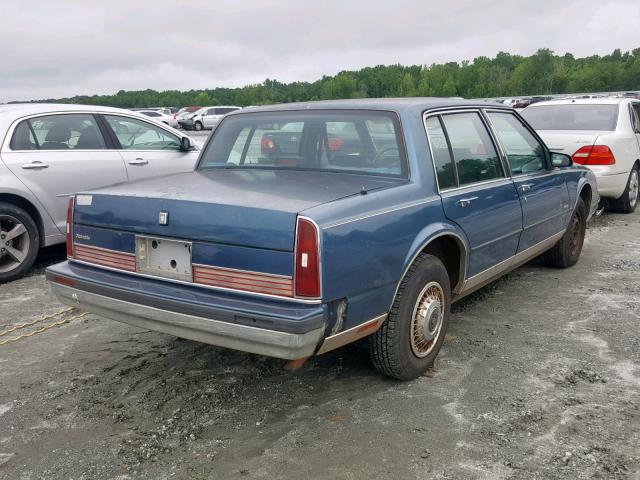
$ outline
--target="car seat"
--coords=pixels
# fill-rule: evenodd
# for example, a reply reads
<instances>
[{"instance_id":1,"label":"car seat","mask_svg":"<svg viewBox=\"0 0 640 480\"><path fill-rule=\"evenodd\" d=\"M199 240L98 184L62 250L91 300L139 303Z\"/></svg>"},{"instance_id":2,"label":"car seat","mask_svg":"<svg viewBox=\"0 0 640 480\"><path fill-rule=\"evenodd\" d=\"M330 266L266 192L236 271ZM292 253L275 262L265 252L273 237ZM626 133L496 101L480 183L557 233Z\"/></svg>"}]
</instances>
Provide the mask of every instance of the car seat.
<instances>
[{"instance_id":1,"label":"car seat","mask_svg":"<svg viewBox=\"0 0 640 480\"><path fill-rule=\"evenodd\" d=\"M41 145L41 149L53 150L62 149L69 149L68 141L71 139L71 130L68 126L60 124L54 124L47 133L45 138L45 142Z\"/></svg>"}]
</instances>

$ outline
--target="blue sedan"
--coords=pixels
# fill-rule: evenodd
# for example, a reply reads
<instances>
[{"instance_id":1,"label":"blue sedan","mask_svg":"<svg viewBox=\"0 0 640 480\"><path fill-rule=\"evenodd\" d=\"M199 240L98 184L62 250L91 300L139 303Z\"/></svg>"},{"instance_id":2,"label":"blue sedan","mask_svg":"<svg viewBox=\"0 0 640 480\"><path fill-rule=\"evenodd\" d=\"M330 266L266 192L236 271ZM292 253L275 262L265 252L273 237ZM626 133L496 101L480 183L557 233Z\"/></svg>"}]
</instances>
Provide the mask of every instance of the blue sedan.
<instances>
[{"instance_id":1,"label":"blue sedan","mask_svg":"<svg viewBox=\"0 0 640 480\"><path fill-rule=\"evenodd\" d=\"M599 203L594 175L586 168L572 164L570 156L551 152L530 127L512 108L487 103L428 98L422 99L370 99L303 103L248 109L227 115L208 138L195 171L76 194L68 208L67 261L47 269L47 277L62 302L111 319L197 341L300 362L368 336L373 364L384 374L399 379L416 378L431 366L445 337L451 303L540 254L551 267L569 267L579 260L587 222Z\"/></svg>"}]
</instances>

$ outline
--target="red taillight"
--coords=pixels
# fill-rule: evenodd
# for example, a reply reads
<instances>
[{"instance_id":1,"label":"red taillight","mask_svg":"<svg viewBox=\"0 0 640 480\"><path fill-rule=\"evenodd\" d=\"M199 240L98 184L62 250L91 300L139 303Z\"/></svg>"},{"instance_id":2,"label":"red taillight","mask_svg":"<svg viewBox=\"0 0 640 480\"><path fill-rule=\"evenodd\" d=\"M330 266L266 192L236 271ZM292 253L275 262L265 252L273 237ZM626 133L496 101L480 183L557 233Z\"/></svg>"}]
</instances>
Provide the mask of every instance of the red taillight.
<instances>
[{"instance_id":1,"label":"red taillight","mask_svg":"<svg viewBox=\"0 0 640 480\"><path fill-rule=\"evenodd\" d=\"M319 233L318 228L315 223L305 218L299 217L297 222L295 260L295 283L294 288L296 297L319 298L321 294L320 263L319 242Z\"/></svg>"},{"instance_id":2,"label":"red taillight","mask_svg":"<svg viewBox=\"0 0 640 480\"><path fill-rule=\"evenodd\" d=\"M68 203L66 225L66 249L67 257L73 258L74 254L73 235L73 219L74 213L75 197L71 196Z\"/></svg>"},{"instance_id":3,"label":"red taillight","mask_svg":"<svg viewBox=\"0 0 640 480\"><path fill-rule=\"evenodd\" d=\"M336 151L340 150L343 146L345 141L340 138L336 137L332 137L328 139L328 146L330 151Z\"/></svg>"},{"instance_id":4,"label":"red taillight","mask_svg":"<svg viewBox=\"0 0 640 480\"><path fill-rule=\"evenodd\" d=\"M610 165L615 164L615 158L609 147L605 145L595 145L591 146L586 146L582 147L573 154L573 159L574 163L585 165Z\"/></svg>"},{"instance_id":5,"label":"red taillight","mask_svg":"<svg viewBox=\"0 0 640 480\"><path fill-rule=\"evenodd\" d=\"M261 139L261 147L262 153L269 153L273 152L277 150L277 144L270 138L264 135Z\"/></svg>"}]
</instances>

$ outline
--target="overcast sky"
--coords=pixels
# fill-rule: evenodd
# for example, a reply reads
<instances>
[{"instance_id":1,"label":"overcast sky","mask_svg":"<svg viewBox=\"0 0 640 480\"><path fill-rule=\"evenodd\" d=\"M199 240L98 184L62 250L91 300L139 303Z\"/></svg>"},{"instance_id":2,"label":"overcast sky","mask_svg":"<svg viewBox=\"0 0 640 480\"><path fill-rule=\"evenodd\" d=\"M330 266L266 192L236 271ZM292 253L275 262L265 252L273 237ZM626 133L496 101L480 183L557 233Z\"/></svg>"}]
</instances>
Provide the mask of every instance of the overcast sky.
<instances>
[{"instance_id":1,"label":"overcast sky","mask_svg":"<svg viewBox=\"0 0 640 480\"><path fill-rule=\"evenodd\" d=\"M241 86L273 78L283 81L312 80L344 70L384 64L427 64L492 56L500 51L528 55L543 47L580 56L609 53L616 47L625 51L640 47L640 8L637 0L602 1L508 0L471 1L467 0L430 1L426 0L165 0L102 0L4 0L0 1L0 102L135 90L150 88L158 90L212 88L220 86Z\"/></svg>"}]
</instances>

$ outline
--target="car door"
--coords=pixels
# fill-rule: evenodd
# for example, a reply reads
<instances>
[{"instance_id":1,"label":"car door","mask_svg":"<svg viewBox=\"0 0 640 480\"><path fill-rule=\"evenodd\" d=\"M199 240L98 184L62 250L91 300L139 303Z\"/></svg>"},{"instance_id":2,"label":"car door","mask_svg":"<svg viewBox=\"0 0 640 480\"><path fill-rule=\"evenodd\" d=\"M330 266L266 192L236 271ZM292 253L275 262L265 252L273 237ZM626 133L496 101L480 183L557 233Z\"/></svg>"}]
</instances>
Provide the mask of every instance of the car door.
<instances>
[{"instance_id":1,"label":"car door","mask_svg":"<svg viewBox=\"0 0 640 480\"><path fill-rule=\"evenodd\" d=\"M96 115L89 113L61 113L59 114L35 116L18 122L13 130L9 130L10 141L3 150L2 157L7 166L38 199L45 208L60 231L64 232L66 228L66 213L69 194L127 181L127 172L121 157L109 144L100 128Z\"/></svg>"},{"instance_id":2,"label":"car door","mask_svg":"<svg viewBox=\"0 0 640 480\"><path fill-rule=\"evenodd\" d=\"M105 114L104 118L111 131L119 153L125 162L130 181L181 172L193 171L198 155L198 150L181 151L180 137L172 132L162 127L140 119L117 114Z\"/></svg>"},{"instance_id":3,"label":"car door","mask_svg":"<svg viewBox=\"0 0 640 480\"><path fill-rule=\"evenodd\" d=\"M218 121L218 115L215 108L210 108L204 112L203 115L203 124L205 128L209 129L216 125Z\"/></svg>"},{"instance_id":4,"label":"car door","mask_svg":"<svg viewBox=\"0 0 640 480\"><path fill-rule=\"evenodd\" d=\"M522 214L519 198L512 181L507 175L479 110L430 115L425 119L444 212L447 218L459 225L466 235L470 247L467 277L472 277L497 266L515 255L522 228Z\"/></svg>"},{"instance_id":5,"label":"car door","mask_svg":"<svg viewBox=\"0 0 640 480\"><path fill-rule=\"evenodd\" d=\"M549 161L546 147L513 112L505 111L486 111L507 162L515 185L521 200L523 215L523 231L517 251L521 252L565 230L571 212L568 192L563 171L552 167Z\"/></svg>"},{"instance_id":6,"label":"car door","mask_svg":"<svg viewBox=\"0 0 640 480\"><path fill-rule=\"evenodd\" d=\"M632 126L636 140L638 148L637 150L638 154L638 158L640 158L640 102L632 102L631 105L632 122Z\"/></svg>"}]
</instances>

